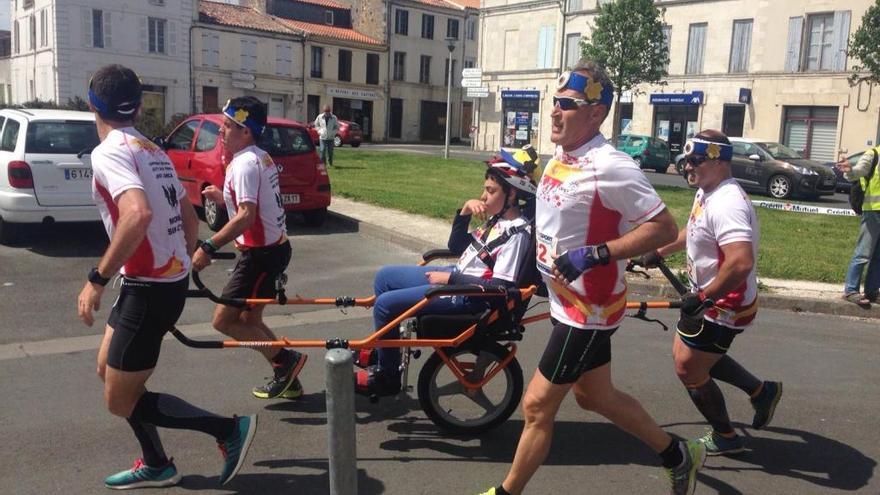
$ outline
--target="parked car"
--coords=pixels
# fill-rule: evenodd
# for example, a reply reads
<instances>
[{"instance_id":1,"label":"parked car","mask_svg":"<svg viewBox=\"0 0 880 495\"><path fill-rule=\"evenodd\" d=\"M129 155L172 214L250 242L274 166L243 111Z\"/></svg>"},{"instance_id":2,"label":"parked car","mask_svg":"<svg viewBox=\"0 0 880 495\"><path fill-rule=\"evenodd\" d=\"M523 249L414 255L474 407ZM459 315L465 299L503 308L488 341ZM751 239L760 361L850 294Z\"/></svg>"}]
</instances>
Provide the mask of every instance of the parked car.
<instances>
[{"instance_id":1,"label":"parked car","mask_svg":"<svg viewBox=\"0 0 880 495\"><path fill-rule=\"evenodd\" d=\"M301 212L308 226L321 226L325 220L331 199L331 189L327 171L318 156L311 136L306 127L294 121L270 117L259 146L268 152L278 167L281 197L286 212ZM204 197L201 192L207 185L214 185L222 189L226 170L222 159L224 152L222 141L218 135L224 118L222 114L198 114L186 119L160 143L171 159L189 199L194 206L203 208L206 222L212 230L217 231L228 221L226 208Z\"/></svg>"},{"instance_id":2,"label":"parked car","mask_svg":"<svg viewBox=\"0 0 880 495\"><path fill-rule=\"evenodd\" d=\"M836 163L834 162L827 162L823 164L832 170L836 177L836 191L847 194L850 193L852 182L845 179L842 172L835 167ZM865 151L860 151L847 157L847 161L853 166L855 166Z\"/></svg>"},{"instance_id":3,"label":"parked car","mask_svg":"<svg viewBox=\"0 0 880 495\"><path fill-rule=\"evenodd\" d=\"M733 158L731 162L731 171L733 176L745 190L766 194L777 199L787 199L793 197L817 198L821 195L834 195L837 180L833 172L821 163L803 158L798 153L782 144L768 140L736 137L730 139L733 146Z\"/></svg>"},{"instance_id":4,"label":"parked car","mask_svg":"<svg viewBox=\"0 0 880 495\"><path fill-rule=\"evenodd\" d=\"M618 140L617 149L630 155L639 164L641 168L650 168L659 173L666 173L670 162L670 156L669 147L665 140L648 136L638 135L624 134L619 136Z\"/></svg>"},{"instance_id":5,"label":"parked car","mask_svg":"<svg viewBox=\"0 0 880 495\"><path fill-rule=\"evenodd\" d=\"M92 172L90 158L91 151L99 142L93 113L86 112L40 109L2 109L0 113L0 197L0 244L13 241L22 224L88 221L99 221L100 217L92 197L91 184Z\"/></svg>"}]
</instances>

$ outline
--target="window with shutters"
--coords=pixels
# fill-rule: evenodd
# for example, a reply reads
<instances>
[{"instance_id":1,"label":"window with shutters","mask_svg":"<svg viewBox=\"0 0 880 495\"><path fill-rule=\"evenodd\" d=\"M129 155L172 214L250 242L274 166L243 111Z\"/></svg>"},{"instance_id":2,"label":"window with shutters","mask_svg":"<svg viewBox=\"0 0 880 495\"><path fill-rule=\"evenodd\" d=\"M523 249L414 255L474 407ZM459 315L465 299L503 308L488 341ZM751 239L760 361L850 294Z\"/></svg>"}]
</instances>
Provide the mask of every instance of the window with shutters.
<instances>
[{"instance_id":1,"label":"window with shutters","mask_svg":"<svg viewBox=\"0 0 880 495\"><path fill-rule=\"evenodd\" d=\"M430 74L431 58L430 56L422 55L420 58L419 82L423 84L430 84Z\"/></svg>"},{"instance_id":2,"label":"window with shutters","mask_svg":"<svg viewBox=\"0 0 880 495\"><path fill-rule=\"evenodd\" d=\"M733 29L729 69L729 73L743 73L748 72L748 64L750 53L751 36L753 23L753 19L746 19L744 20L737 20L733 21Z\"/></svg>"},{"instance_id":3,"label":"window with shutters","mask_svg":"<svg viewBox=\"0 0 880 495\"><path fill-rule=\"evenodd\" d=\"M817 14L808 16L807 29L805 69L809 71L822 71L831 70L832 66L833 46L833 14Z\"/></svg>"},{"instance_id":4,"label":"window with shutters","mask_svg":"<svg viewBox=\"0 0 880 495\"><path fill-rule=\"evenodd\" d=\"M541 69L554 67L553 60L555 44L555 26L542 26L539 31L538 49L537 56L537 68Z\"/></svg>"},{"instance_id":5,"label":"window with shutters","mask_svg":"<svg viewBox=\"0 0 880 495\"><path fill-rule=\"evenodd\" d=\"M40 13L40 46L44 47L48 46L48 34L47 17L47 13L46 9L42 9Z\"/></svg>"},{"instance_id":6,"label":"window with shutters","mask_svg":"<svg viewBox=\"0 0 880 495\"><path fill-rule=\"evenodd\" d=\"M406 52L394 52L393 67L393 80L398 81L405 81L405 62Z\"/></svg>"},{"instance_id":7,"label":"window with shutters","mask_svg":"<svg viewBox=\"0 0 880 495\"><path fill-rule=\"evenodd\" d=\"M836 143L838 107L785 107L785 120L783 138L783 144L793 149L806 158L821 161L834 161L836 157Z\"/></svg>"},{"instance_id":8,"label":"window with shutters","mask_svg":"<svg viewBox=\"0 0 880 495\"><path fill-rule=\"evenodd\" d=\"M581 53L579 44L581 37L581 33L571 33L566 35L566 68L573 68L581 57Z\"/></svg>"},{"instance_id":9,"label":"window with shutters","mask_svg":"<svg viewBox=\"0 0 880 495\"><path fill-rule=\"evenodd\" d=\"M663 42L666 50L667 57L667 61L663 71L668 72L668 68L670 55L671 37L671 26L665 25L661 27L661 29L663 36Z\"/></svg>"},{"instance_id":10,"label":"window with shutters","mask_svg":"<svg viewBox=\"0 0 880 495\"><path fill-rule=\"evenodd\" d=\"M789 72L804 71L846 71L847 55L847 44L850 33L851 10L828 13L815 13L809 14L805 17L793 17L789 19L788 41L786 45L785 70Z\"/></svg>"},{"instance_id":11,"label":"window with shutters","mask_svg":"<svg viewBox=\"0 0 880 495\"><path fill-rule=\"evenodd\" d=\"M408 10L397 9L395 12L395 33L404 36L408 35Z\"/></svg>"},{"instance_id":12,"label":"window with shutters","mask_svg":"<svg viewBox=\"0 0 880 495\"><path fill-rule=\"evenodd\" d=\"M29 43L28 50L36 50L36 38L37 34L36 23L36 16L32 14L29 18Z\"/></svg>"},{"instance_id":13,"label":"window with shutters","mask_svg":"<svg viewBox=\"0 0 880 495\"><path fill-rule=\"evenodd\" d=\"M351 81L352 57L352 52L349 50L339 50L338 55L338 81Z\"/></svg>"},{"instance_id":14,"label":"window with shutters","mask_svg":"<svg viewBox=\"0 0 880 495\"><path fill-rule=\"evenodd\" d=\"M459 38L459 20L451 18L447 20L447 38L458 40Z\"/></svg>"},{"instance_id":15,"label":"window with shutters","mask_svg":"<svg viewBox=\"0 0 880 495\"><path fill-rule=\"evenodd\" d=\"M366 78L365 80L366 84L370 84L375 85L379 84L379 54L367 54L366 59Z\"/></svg>"},{"instance_id":16,"label":"window with shutters","mask_svg":"<svg viewBox=\"0 0 880 495\"><path fill-rule=\"evenodd\" d=\"M215 33L206 33L202 32L202 65L208 67L219 68L219 35Z\"/></svg>"},{"instance_id":17,"label":"window with shutters","mask_svg":"<svg viewBox=\"0 0 880 495\"><path fill-rule=\"evenodd\" d=\"M323 78L323 47L312 46L311 51L311 77L316 78Z\"/></svg>"},{"instance_id":18,"label":"window with shutters","mask_svg":"<svg viewBox=\"0 0 880 495\"><path fill-rule=\"evenodd\" d=\"M244 72L256 72L256 63L257 59L256 55L257 47L257 42L250 40L241 40L241 70Z\"/></svg>"},{"instance_id":19,"label":"window with shutters","mask_svg":"<svg viewBox=\"0 0 880 495\"><path fill-rule=\"evenodd\" d=\"M278 43L276 46L276 75L287 76L292 76L292 45L288 43Z\"/></svg>"},{"instance_id":20,"label":"window with shutters","mask_svg":"<svg viewBox=\"0 0 880 495\"><path fill-rule=\"evenodd\" d=\"M434 16L427 14L422 14L422 25L421 34L422 38L427 39L434 39Z\"/></svg>"},{"instance_id":21,"label":"window with shutters","mask_svg":"<svg viewBox=\"0 0 880 495\"><path fill-rule=\"evenodd\" d=\"M476 18L468 18L466 26L466 33L467 39L473 41L476 37Z\"/></svg>"},{"instance_id":22,"label":"window with shutters","mask_svg":"<svg viewBox=\"0 0 880 495\"><path fill-rule=\"evenodd\" d=\"M102 10L96 9L92 9L91 14L92 36L92 46L98 48L104 48L104 31L103 27L104 23L104 14Z\"/></svg>"},{"instance_id":23,"label":"window with shutters","mask_svg":"<svg viewBox=\"0 0 880 495\"><path fill-rule=\"evenodd\" d=\"M573 12L583 10L582 0L568 0L568 10L569 12Z\"/></svg>"},{"instance_id":24,"label":"window with shutters","mask_svg":"<svg viewBox=\"0 0 880 495\"><path fill-rule=\"evenodd\" d=\"M685 74L702 74L706 41L707 23L696 23L690 25Z\"/></svg>"},{"instance_id":25,"label":"window with shutters","mask_svg":"<svg viewBox=\"0 0 880 495\"><path fill-rule=\"evenodd\" d=\"M154 53L163 54L167 53L166 48L166 31L167 21L163 19L149 17L148 22L148 49L149 53Z\"/></svg>"}]
</instances>

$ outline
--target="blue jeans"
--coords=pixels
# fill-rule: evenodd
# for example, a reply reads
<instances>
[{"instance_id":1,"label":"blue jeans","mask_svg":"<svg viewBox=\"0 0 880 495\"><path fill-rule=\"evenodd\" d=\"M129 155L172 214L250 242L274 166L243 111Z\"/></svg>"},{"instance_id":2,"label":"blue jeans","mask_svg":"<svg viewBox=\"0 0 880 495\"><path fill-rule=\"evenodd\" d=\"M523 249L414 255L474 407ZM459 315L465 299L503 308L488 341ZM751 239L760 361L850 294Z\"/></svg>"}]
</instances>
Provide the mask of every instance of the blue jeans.
<instances>
[{"instance_id":1,"label":"blue jeans","mask_svg":"<svg viewBox=\"0 0 880 495\"><path fill-rule=\"evenodd\" d=\"M331 138L330 140L321 139L320 143L321 158L326 167L327 163L329 158L329 165L333 166L333 156L334 142Z\"/></svg>"},{"instance_id":2,"label":"blue jeans","mask_svg":"<svg viewBox=\"0 0 880 495\"><path fill-rule=\"evenodd\" d=\"M454 266L385 266L376 274L374 282L374 293L377 297L373 308L374 326L377 331L418 302L423 299L426 291L432 286L426 283L426 273L432 271L452 272ZM459 296L435 298L416 314L457 314L483 311L487 306L486 302ZM399 348L378 348L378 365L380 370L393 374L398 374L401 360L401 352ZM399 328L395 327L383 336L384 339L396 339L400 336Z\"/></svg>"},{"instance_id":3,"label":"blue jeans","mask_svg":"<svg viewBox=\"0 0 880 495\"><path fill-rule=\"evenodd\" d=\"M864 286L864 294L869 295L877 294L880 289L880 211L864 211L861 217L859 234L854 253L847 270L845 282L845 293L858 293L864 266L868 265Z\"/></svg>"}]
</instances>

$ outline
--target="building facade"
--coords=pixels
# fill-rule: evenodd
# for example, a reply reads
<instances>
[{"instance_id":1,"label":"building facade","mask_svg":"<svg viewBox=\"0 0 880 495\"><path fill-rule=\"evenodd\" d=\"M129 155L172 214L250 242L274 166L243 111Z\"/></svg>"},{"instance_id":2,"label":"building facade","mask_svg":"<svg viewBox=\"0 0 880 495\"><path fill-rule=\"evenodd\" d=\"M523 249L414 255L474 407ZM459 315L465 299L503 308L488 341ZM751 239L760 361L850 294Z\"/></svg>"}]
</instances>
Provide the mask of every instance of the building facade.
<instances>
[{"instance_id":1,"label":"building facade","mask_svg":"<svg viewBox=\"0 0 880 495\"><path fill-rule=\"evenodd\" d=\"M144 110L164 123L173 113L186 113L192 110L190 75L190 28L197 13L195 0L92 0L85 2L70 0L12 0L12 15L10 74L12 82L11 103L22 103L36 99L63 103L75 97L86 98L89 78L101 66L112 63L124 64L138 73L144 85Z\"/></svg>"},{"instance_id":2,"label":"building facade","mask_svg":"<svg viewBox=\"0 0 880 495\"><path fill-rule=\"evenodd\" d=\"M621 99L621 128L631 132L664 138L674 153L700 128L717 128L732 136L744 136L782 142L807 157L821 161L835 160L840 153L852 153L877 143L880 106L866 83L850 87L847 79L854 61L846 56L847 39L857 27L871 0L813 0L809 2L740 0L656 0L657 6L664 9L664 20L670 60L665 86L644 85ZM476 146L482 149L519 145L521 141L509 138L511 125L515 136L526 137L543 152L552 152L548 121L556 75L578 59L580 39L588 35L598 8L595 0L569 0L561 7L559 2L486 0L483 6L483 47L492 46L492 51L481 50L481 63L490 81L491 110L482 112ZM525 112L535 108L539 116L525 125ZM602 129L610 136L611 120Z\"/></svg>"}]
</instances>

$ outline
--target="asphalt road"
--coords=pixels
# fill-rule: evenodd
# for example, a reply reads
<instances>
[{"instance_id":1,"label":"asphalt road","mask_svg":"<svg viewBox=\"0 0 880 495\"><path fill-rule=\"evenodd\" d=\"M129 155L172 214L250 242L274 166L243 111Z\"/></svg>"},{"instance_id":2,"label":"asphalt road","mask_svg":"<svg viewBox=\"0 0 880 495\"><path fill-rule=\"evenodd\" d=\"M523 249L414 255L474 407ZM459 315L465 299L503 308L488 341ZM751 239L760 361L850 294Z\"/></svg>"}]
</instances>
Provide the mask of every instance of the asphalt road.
<instances>
[{"instance_id":1,"label":"asphalt road","mask_svg":"<svg viewBox=\"0 0 880 495\"><path fill-rule=\"evenodd\" d=\"M375 144L365 143L358 149L394 151L437 156L442 156L445 147L441 145L397 144ZM665 186L685 188L687 185L682 177L675 173L674 167L670 167L666 174L659 174L651 170L645 170L645 174L652 184ZM814 204L834 208L849 208L848 194L835 193L834 195L824 196L815 201L809 201L797 199L793 202ZM454 158L484 160L489 157L492 153L471 150L468 146L462 145L450 146L450 156ZM775 200L771 197L752 194L756 199ZM542 154L542 160L546 163L551 156Z\"/></svg>"},{"instance_id":2,"label":"asphalt road","mask_svg":"<svg viewBox=\"0 0 880 495\"><path fill-rule=\"evenodd\" d=\"M21 246L0 248L0 430L4 444L0 452L0 492L14 494L91 494L104 492L101 480L108 474L129 467L139 451L125 422L106 413L93 367L100 329L83 327L74 316L74 300L87 271L104 247L98 225L61 227L51 234L33 232ZM699 494L783 494L880 493L880 482L874 474L880 454L880 431L877 427L880 334L875 322L762 310L757 325L735 340L733 354L760 376L785 382L785 393L773 424L763 432L742 428L752 417L746 397L731 387L723 386L733 418L748 440L749 452L735 459L711 459L700 479ZM301 376L307 394L295 401L259 401L248 392L270 373L258 354L247 350L194 350L168 339L149 389L177 394L196 404L223 414L261 414L256 441L238 477L221 490L216 482L221 460L210 438L194 432L163 430L163 439L184 478L180 486L161 493L324 494L328 489L323 349L308 350L309 361ZM358 398L357 413L359 494L474 494L502 480L511 460L523 422L519 412L498 428L476 439L441 435L420 409L414 392L374 404ZM560 412L551 455L527 489L527 493L662 494L668 491L657 457L645 447L598 416L580 411L573 400L566 400ZM322 229L293 228L294 257L288 293L306 296L369 295L375 269L386 263L414 263L418 254L358 233L356 228L334 224ZM672 372L671 337L656 325L629 318L614 338L614 376L619 388L639 398L662 426L686 438L702 435L704 424ZM282 335L305 338L360 337L372 326L369 310L287 306L267 308L268 323ZM528 380L535 369L543 346L547 323L530 325L517 355ZM189 303L179 326L195 337L215 338L208 325L212 307L203 300ZM210 286L221 286L228 262L211 267L205 276ZM674 313L659 311L652 314L671 326ZM106 318L114 291L107 294L99 317ZM415 362L416 375L428 352Z\"/></svg>"}]
</instances>

